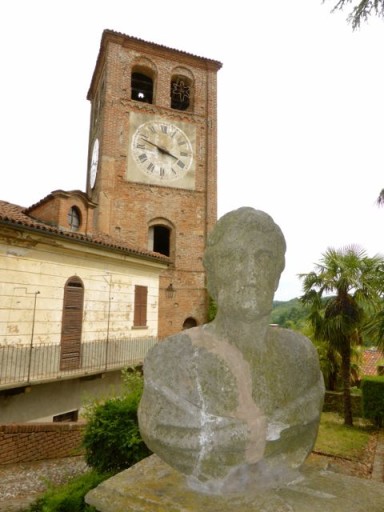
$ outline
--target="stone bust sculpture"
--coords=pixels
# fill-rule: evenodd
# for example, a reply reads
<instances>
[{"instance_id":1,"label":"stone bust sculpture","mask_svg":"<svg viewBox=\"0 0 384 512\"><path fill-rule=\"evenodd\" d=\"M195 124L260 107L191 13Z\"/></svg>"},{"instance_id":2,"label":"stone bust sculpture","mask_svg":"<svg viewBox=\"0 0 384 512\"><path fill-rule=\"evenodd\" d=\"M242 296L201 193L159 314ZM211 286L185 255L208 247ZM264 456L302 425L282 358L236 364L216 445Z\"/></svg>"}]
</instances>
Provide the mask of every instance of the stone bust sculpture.
<instances>
[{"instance_id":1,"label":"stone bust sculpture","mask_svg":"<svg viewBox=\"0 0 384 512\"><path fill-rule=\"evenodd\" d=\"M298 333L268 325L274 294L284 267L285 241L281 230L267 213L245 207L223 216L217 223L208 241L204 258L208 291L217 303L218 311L213 322L181 332L156 345L147 355L144 365L144 390L139 409L140 432L148 446L167 463L186 475L190 485L199 491L217 493L242 491L249 485L271 486L290 481L297 477L297 472L312 449L316 439L324 392L324 387L316 350L307 338Z\"/></svg>"}]
</instances>

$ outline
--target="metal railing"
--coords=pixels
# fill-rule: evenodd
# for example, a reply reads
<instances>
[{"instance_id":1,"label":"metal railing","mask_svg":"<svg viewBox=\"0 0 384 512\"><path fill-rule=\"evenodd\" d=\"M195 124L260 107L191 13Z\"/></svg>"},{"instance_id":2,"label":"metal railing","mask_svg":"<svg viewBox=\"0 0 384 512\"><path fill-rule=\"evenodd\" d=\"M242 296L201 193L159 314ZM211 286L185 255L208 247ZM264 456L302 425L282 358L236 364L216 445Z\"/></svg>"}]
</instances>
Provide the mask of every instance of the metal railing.
<instances>
[{"instance_id":1,"label":"metal railing","mask_svg":"<svg viewBox=\"0 0 384 512\"><path fill-rule=\"evenodd\" d=\"M63 367L61 357L61 347L57 344L39 344L32 347L26 346L0 346L0 389L18 387L35 383L39 383L71 378L75 376L79 376L121 369L125 367L142 363L149 349L157 343L158 339L154 337L147 338L129 338L121 340L111 340L88 342L81 345L80 357L74 367Z\"/></svg>"}]
</instances>

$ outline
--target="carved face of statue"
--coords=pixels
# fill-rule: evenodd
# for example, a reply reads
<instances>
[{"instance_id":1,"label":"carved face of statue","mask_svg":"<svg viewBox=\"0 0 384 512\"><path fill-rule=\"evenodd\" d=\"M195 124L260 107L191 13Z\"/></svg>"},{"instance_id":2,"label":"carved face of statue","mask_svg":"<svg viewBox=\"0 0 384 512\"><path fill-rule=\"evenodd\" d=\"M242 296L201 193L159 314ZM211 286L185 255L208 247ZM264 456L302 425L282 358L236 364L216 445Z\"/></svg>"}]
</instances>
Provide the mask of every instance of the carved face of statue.
<instances>
[{"instance_id":1,"label":"carved face of statue","mask_svg":"<svg viewBox=\"0 0 384 512\"><path fill-rule=\"evenodd\" d=\"M207 271L208 287L209 292L216 301L221 314L230 315L240 314L243 320L252 320L270 314L274 293L278 285L279 279L284 266L285 241L280 229L266 213L249 208L242 208L224 216L218 222L208 242L204 262Z\"/></svg>"}]
</instances>

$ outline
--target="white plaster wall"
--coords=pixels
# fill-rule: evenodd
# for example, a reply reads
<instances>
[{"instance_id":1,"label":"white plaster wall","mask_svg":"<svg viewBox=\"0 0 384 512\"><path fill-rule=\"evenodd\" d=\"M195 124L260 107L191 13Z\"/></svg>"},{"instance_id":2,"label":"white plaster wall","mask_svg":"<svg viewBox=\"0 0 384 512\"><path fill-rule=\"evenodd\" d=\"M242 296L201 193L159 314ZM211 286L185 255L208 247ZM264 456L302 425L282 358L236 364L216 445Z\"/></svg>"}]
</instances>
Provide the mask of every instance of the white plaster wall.
<instances>
[{"instance_id":1,"label":"white plaster wall","mask_svg":"<svg viewBox=\"0 0 384 512\"><path fill-rule=\"evenodd\" d=\"M86 404L97 399L101 400L119 395L122 389L121 371L117 371L95 376L92 380L80 379L73 379L32 386L25 391L21 389L19 394L10 395L0 394L0 424L32 422L52 422L54 416L77 410L81 418L81 413Z\"/></svg>"},{"instance_id":2,"label":"white plaster wall","mask_svg":"<svg viewBox=\"0 0 384 512\"><path fill-rule=\"evenodd\" d=\"M33 344L48 343L60 343L64 286L69 277L76 275L82 279L84 286L84 308L82 342L110 339L157 336L158 325L159 274L165 265L138 258L129 257L66 242L39 239L31 240L23 247L5 243L0 234L0 345L30 345L33 332ZM133 329L134 290L135 285L148 286L147 329Z\"/></svg>"}]
</instances>

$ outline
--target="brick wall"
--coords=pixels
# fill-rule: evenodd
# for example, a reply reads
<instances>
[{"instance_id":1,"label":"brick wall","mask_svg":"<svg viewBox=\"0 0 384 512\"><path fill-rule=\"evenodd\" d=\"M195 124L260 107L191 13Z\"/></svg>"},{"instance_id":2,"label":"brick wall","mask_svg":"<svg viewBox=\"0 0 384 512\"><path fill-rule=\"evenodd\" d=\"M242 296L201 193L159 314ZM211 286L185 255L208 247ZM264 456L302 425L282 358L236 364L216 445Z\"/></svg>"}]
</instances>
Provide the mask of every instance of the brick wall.
<instances>
[{"instance_id":1,"label":"brick wall","mask_svg":"<svg viewBox=\"0 0 384 512\"><path fill-rule=\"evenodd\" d=\"M217 74L219 67L218 63L199 57L113 33L108 33L104 38L91 86L89 97L93 106L93 122L90 133L90 146L97 136L100 141L100 156L97 180L93 189L88 191L95 206L95 231L103 232L139 250L148 250L148 227L157 224L170 226L172 231L170 256L173 263L161 276L159 300L159 328L158 335L162 338L180 331L186 319L193 318L199 325L207 321L207 295L205 287L205 275L202 260L208 234L212 230L217 218ZM130 132L135 126L134 117L141 115L167 120L172 123L183 123L190 131L189 136L195 146L194 160L195 170L193 190L180 183L180 187L150 182L128 174L130 167ZM191 77L193 84L193 101L190 109L180 111L171 108L170 87L172 76L178 73ZM132 100L130 91L132 69L147 69L149 75L153 74L155 82L153 103L149 104ZM171 282L177 294L170 301L164 291ZM101 96L101 103L97 102L98 89Z\"/></svg>"},{"instance_id":2,"label":"brick wall","mask_svg":"<svg viewBox=\"0 0 384 512\"><path fill-rule=\"evenodd\" d=\"M88 233L92 231L93 225L93 218L94 208L83 192L77 191L67 192L58 190L51 192L51 194L29 209L29 215L34 218L64 229L69 231L70 227L68 221L68 212L72 207L76 207L80 213L80 220L79 233Z\"/></svg>"},{"instance_id":3,"label":"brick wall","mask_svg":"<svg viewBox=\"0 0 384 512\"><path fill-rule=\"evenodd\" d=\"M78 455L82 453L82 448L81 444L85 425L84 423L31 423L27 424L18 424L0 425L0 465L56 458L61 458Z\"/></svg>"}]
</instances>

